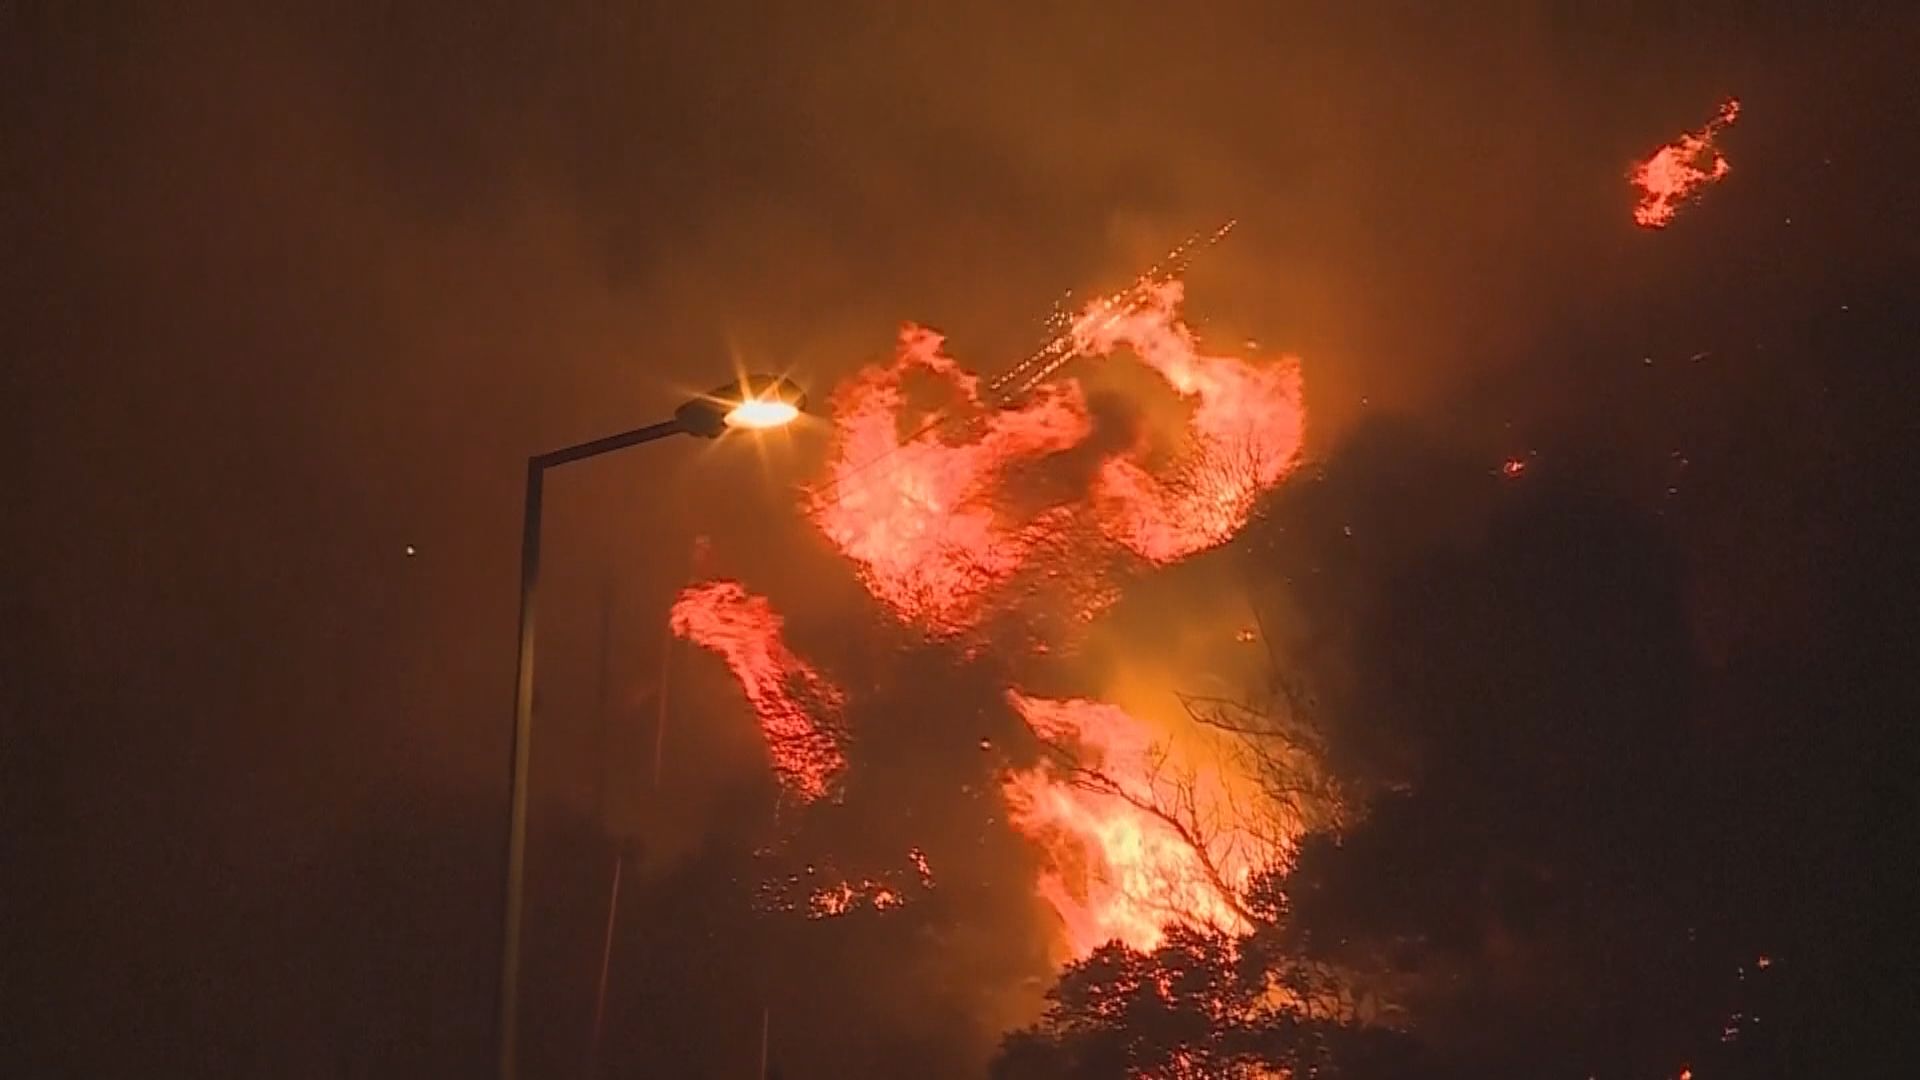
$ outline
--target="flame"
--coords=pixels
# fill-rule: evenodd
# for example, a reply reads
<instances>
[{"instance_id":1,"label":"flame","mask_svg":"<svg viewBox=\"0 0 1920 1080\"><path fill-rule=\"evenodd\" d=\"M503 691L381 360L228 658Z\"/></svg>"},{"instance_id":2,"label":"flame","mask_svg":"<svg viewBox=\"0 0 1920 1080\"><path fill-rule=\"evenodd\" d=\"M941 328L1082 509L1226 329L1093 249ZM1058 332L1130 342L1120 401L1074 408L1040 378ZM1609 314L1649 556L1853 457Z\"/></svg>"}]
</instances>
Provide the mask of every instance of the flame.
<instances>
[{"instance_id":1,"label":"flame","mask_svg":"<svg viewBox=\"0 0 1920 1080\"><path fill-rule=\"evenodd\" d=\"M1175 923L1242 932L1251 926L1239 898L1256 871L1284 855L1293 838L1253 827L1230 795L1226 778L1212 762L1185 763L1153 739L1148 727L1116 706L1093 701L1041 699L1012 691L1008 700L1043 741L1073 754L1008 774L1002 784L1014 827L1040 847L1046 861L1035 890L1061 917L1068 946L1078 958L1115 939L1141 952L1155 949Z\"/></svg>"},{"instance_id":2,"label":"flame","mask_svg":"<svg viewBox=\"0 0 1920 1080\"><path fill-rule=\"evenodd\" d=\"M679 595L670 614L671 631L721 655L739 683L758 717L775 773L785 790L805 803L823 796L845 765L840 718L844 697L840 690L788 649L780 637L783 621L765 598L749 594L739 582L716 580L690 586Z\"/></svg>"},{"instance_id":3,"label":"flame","mask_svg":"<svg viewBox=\"0 0 1920 1080\"><path fill-rule=\"evenodd\" d=\"M1182 398L1194 400L1187 453L1167 478L1156 477L1135 459L1115 458L1104 463L1096 484L1095 499L1103 529L1113 539L1154 564L1167 564L1225 542L1245 524L1259 495L1279 482L1298 463L1305 429L1299 366L1291 357L1269 364L1254 364L1239 358L1201 354L1196 336L1178 315L1185 288L1179 280L1166 280L1143 290L1137 303L1118 309L1106 301L1090 306L1075 325L1074 334L1083 351L1102 356L1127 345Z\"/></svg>"},{"instance_id":4,"label":"flame","mask_svg":"<svg viewBox=\"0 0 1920 1080\"><path fill-rule=\"evenodd\" d=\"M1179 315L1184 285L1156 266L1124 290L1090 304L1055 341L986 387L942 351L942 336L922 327L905 328L893 364L863 370L832 395L835 433L827 480L808 497L808 515L855 567L866 588L900 619L947 639L978 626L1031 563L1021 586L1060 602L1027 606L1065 611L1073 622L1086 624L1118 596L1100 563L1116 544L1155 564L1167 564L1224 542L1245 524L1260 493L1278 483L1299 461L1304 422L1298 362L1290 358L1264 364L1200 353L1197 339ZM1167 475L1156 475L1136 456L1105 460L1094 482L1091 515L1061 504L1018 515L1005 505L1001 483L1014 469L1081 443L1092 426L1078 383L1042 381L1074 355L1108 355L1124 346L1193 404L1187 450ZM919 372L945 385L949 402L939 408L916 407L908 401L907 380Z\"/></svg>"},{"instance_id":5,"label":"flame","mask_svg":"<svg viewBox=\"0 0 1920 1080\"><path fill-rule=\"evenodd\" d=\"M943 337L930 330L911 326L903 331L895 363L862 372L833 395L835 436L828 483L810 499L809 513L822 532L854 563L865 586L901 619L922 625L938 636L951 636L977 623L989 593L1011 577L1058 521L1013 522L996 503L997 480L1012 466L1073 446L1090 432L1090 421L1077 385L1041 387L1019 407L994 411L983 408L978 379L942 352ZM929 415L911 413L903 381L918 370L946 382L967 425L959 441L922 437ZM904 419L915 434L901 438Z\"/></svg>"},{"instance_id":6,"label":"flame","mask_svg":"<svg viewBox=\"0 0 1920 1080\"><path fill-rule=\"evenodd\" d=\"M1730 165L1713 143L1721 130L1735 123L1741 111L1738 99L1728 99L1709 123L1699 131L1684 133L1629 172L1629 179L1640 195L1633 213L1635 223L1649 229L1664 228L1672 221L1680 207L1696 198L1707 184L1721 180L1730 172Z\"/></svg>"}]
</instances>

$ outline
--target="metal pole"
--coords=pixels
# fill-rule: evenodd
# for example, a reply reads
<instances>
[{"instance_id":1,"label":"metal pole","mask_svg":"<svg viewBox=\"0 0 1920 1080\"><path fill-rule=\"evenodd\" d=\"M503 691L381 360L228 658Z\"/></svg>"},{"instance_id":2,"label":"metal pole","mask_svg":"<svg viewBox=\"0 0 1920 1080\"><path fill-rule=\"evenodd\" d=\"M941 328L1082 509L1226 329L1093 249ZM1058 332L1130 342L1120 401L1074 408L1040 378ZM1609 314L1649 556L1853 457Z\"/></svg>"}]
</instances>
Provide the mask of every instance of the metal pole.
<instances>
[{"instance_id":1,"label":"metal pole","mask_svg":"<svg viewBox=\"0 0 1920 1080\"><path fill-rule=\"evenodd\" d=\"M510 763L510 800L498 1024L499 1034L499 1068L501 1080L515 1080L517 1061L517 992L523 895L529 760L534 684L535 606L539 569L544 464L538 457L528 461L523 517L520 607L515 712Z\"/></svg>"},{"instance_id":2,"label":"metal pole","mask_svg":"<svg viewBox=\"0 0 1920 1080\"><path fill-rule=\"evenodd\" d=\"M664 636L656 706L656 734L653 758L652 788L657 798L661 782L665 727L669 716L668 682L676 639L670 626Z\"/></svg>"},{"instance_id":3,"label":"metal pole","mask_svg":"<svg viewBox=\"0 0 1920 1080\"><path fill-rule=\"evenodd\" d=\"M541 502L544 470L672 435L688 430L675 419L539 455L528 459L523 521L520 610L515 712L509 772L510 794L498 1014L498 1074L501 1080L517 1080L517 995L520 961L520 931L523 912L526 829L534 691L535 604L540 564Z\"/></svg>"},{"instance_id":4,"label":"metal pole","mask_svg":"<svg viewBox=\"0 0 1920 1080\"><path fill-rule=\"evenodd\" d=\"M763 1010L758 1077L762 1080L767 1076L769 1057L769 1041L770 1007L763 1003Z\"/></svg>"},{"instance_id":5,"label":"metal pole","mask_svg":"<svg viewBox=\"0 0 1920 1080\"><path fill-rule=\"evenodd\" d=\"M602 963L599 978L589 1054L587 1075L590 1080L598 1076L598 1057L602 1033L612 951L616 925L624 851L617 855L610 889L607 920L604 939Z\"/></svg>"}]
</instances>

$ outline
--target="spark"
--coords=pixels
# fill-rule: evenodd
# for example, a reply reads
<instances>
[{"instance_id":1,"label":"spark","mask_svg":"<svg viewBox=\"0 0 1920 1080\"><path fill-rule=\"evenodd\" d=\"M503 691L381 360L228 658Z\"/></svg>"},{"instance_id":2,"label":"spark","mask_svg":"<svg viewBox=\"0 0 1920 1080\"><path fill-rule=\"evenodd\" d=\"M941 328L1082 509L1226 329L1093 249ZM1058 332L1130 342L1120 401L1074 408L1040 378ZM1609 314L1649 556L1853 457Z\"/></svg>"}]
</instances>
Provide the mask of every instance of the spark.
<instances>
[{"instance_id":1,"label":"spark","mask_svg":"<svg viewBox=\"0 0 1920 1080\"><path fill-rule=\"evenodd\" d=\"M1718 134L1737 120L1740 110L1739 100L1730 98L1722 104L1716 116L1698 131L1684 133L1630 171L1628 178L1640 196L1633 212L1634 222L1644 228L1659 229L1669 225L1681 207L1698 198L1705 186L1723 179L1732 169L1715 144Z\"/></svg>"},{"instance_id":2,"label":"spark","mask_svg":"<svg viewBox=\"0 0 1920 1080\"><path fill-rule=\"evenodd\" d=\"M909 901L907 889L898 882L901 876L897 871L882 871L874 876L836 880L829 884L817 886L807 891L804 906L808 919L817 920L841 916L865 906L881 913L905 906ZM801 905L788 898L794 895L777 880L762 884L760 891L761 910L792 912ZM934 889L934 878L923 851L917 847L909 849L907 862L913 867L920 889L924 891ZM784 880L787 887L799 885L799 878L790 876ZM808 867L809 876L815 870Z\"/></svg>"},{"instance_id":3,"label":"spark","mask_svg":"<svg viewBox=\"0 0 1920 1080\"><path fill-rule=\"evenodd\" d=\"M871 879L863 879L857 883L841 882L816 890L809 896L807 905L808 917L815 920L840 916L864 906L883 912L903 907L907 901L901 893L887 884Z\"/></svg>"},{"instance_id":4,"label":"spark","mask_svg":"<svg viewBox=\"0 0 1920 1080\"><path fill-rule=\"evenodd\" d=\"M1521 457L1512 457L1503 462L1499 470L1501 475L1509 480L1520 477L1527 470L1527 462Z\"/></svg>"},{"instance_id":5,"label":"spark","mask_svg":"<svg viewBox=\"0 0 1920 1080\"><path fill-rule=\"evenodd\" d=\"M1232 218L1211 233L1189 237L1122 289L1098 298L1084 306L1081 317L1069 318L1058 304L1049 323L1060 332L1034 352L989 382L989 390L999 395L1003 403L1039 385L1073 359L1086 354L1088 320L1099 326L1114 324L1151 305L1155 290L1177 279L1190 262L1195 250L1221 242L1239 223Z\"/></svg>"},{"instance_id":6,"label":"spark","mask_svg":"<svg viewBox=\"0 0 1920 1080\"><path fill-rule=\"evenodd\" d=\"M783 621L765 598L749 594L739 582L715 580L688 587L676 600L670 615L671 632L721 654L757 715L776 775L787 792L805 803L825 795L845 764L841 718L843 692L789 650L782 640Z\"/></svg>"}]
</instances>

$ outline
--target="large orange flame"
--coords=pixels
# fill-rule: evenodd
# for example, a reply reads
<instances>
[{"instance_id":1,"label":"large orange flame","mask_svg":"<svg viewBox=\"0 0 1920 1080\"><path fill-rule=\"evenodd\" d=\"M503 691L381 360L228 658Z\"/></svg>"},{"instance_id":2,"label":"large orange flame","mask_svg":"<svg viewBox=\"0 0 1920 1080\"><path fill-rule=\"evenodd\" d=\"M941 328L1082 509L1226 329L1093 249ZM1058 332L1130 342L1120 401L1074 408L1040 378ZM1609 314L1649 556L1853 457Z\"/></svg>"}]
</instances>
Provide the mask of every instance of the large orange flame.
<instances>
[{"instance_id":1,"label":"large orange flame","mask_svg":"<svg viewBox=\"0 0 1920 1080\"><path fill-rule=\"evenodd\" d=\"M1014 826L1041 848L1046 862L1035 890L1061 917L1067 944L1078 958L1115 939L1144 952L1157 947L1172 924L1243 931L1249 924L1240 896L1258 870L1283 856L1291 838L1254 826L1232 796L1216 762L1183 763L1140 722L1116 706L1085 700L1049 700L1009 691L1009 700L1040 738L1061 753L1033 768L1009 772L1002 783Z\"/></svg>"},{"instance_id":2,"label":"large orange flame","mask_svg":"<svg viewBox=\"0 0 1920 1080\"><path fill-rule=\"evenodd\" d=\"M907 327L893 364L867 369L842 386L833 397L835 440L827 481L810 496L809 513L825 535L852 561L868 590L902 619L949 638L980 623L996 590L1008 584L1031 558L1042 560L1050 579L1066 579L1087 560L1072 507L1054 506L1019 518L999 498L1009 471L1080 443L1092 428L1078 383L1028 383L1014 404L996 409L982 397L981 383L942 351L942 338L927 328ZM1107 355L1126 347L1193 405L1186 446L1170 470L1150 472L1144 453L1103 462L1091 493L1099 534L1154 564L1167 564L1225 542L1244 525L1259 495L1297 466L1305 428L1299 365L1290 357L1267 363L1204 354L1178 312L1185 293L1178 279L1142 279L1124 292L1093 303L1073 322L1060 355ZM907 379L918 372L945 384L948 400L932 408L909 402ZM1081 621L1112 597L1083 583L1072 589Z\"/></svg>"},{"instance_id":3,"label":"large orange flame","mask_svg":"<svg viewBox=\"0 0 1920 1080\"><path fill-rule=\"evenodd\" d=\"M1652 229L1664 228L1671 222L1681 207L1695 198L1706 185L1724 178L1730 171L1730 165L1714 144L1719 132L1734 123L1741 112L1738 99L1730 99L1723 103L1715 117L1700 131L1686 133L1661 148L1629 173L1629 179L1640 195L1633 213L1635 224Z\"/></svg>"},{"instance_id":4,"label":"large orange flame","mask_svg":"<svg viewBox=\"0 0 1920 1080\"><path fill-rule=\"evenodd\" d=\"M841 745L842 691L788 649L781 637L783 621L765 598L751 595L738 582L719 580L689 586L678 596L669 621L674 633L721 654L758 717L775 773L786 791L804 802L823 796L846 763Z\"/></svg>"},{"instance_id":5,"label":"large orange flame","mask_svg":"<svg viewBox=\"0 0 1920 1080\"><path fill-rule=\"evenodd\" d=\"M1144 289L1137 302L1119 307L1106 300L1091 306L1075 324L1074 334L1082 351L1102 355L1127 345L1180 396L1193 401L1188 448L1169 476L1157 477L1135 459L1113 458L1102 465L1095 494L1102 526L1112 538L1152 563L1167 564L1227 541L1245 524L1259 495L1279 482L1298 463L1305 430L1299 366L1291 357L1264 364L1201 353L1194 333L1178 316L1185 289L1179 280L1168 280Z\"/></svg>"},{"instance_id":6,"label":"large orange flame","mask_svg":"<svg viewBox=\"0 0 1920 1080\"><path fill-rule=\"evenodd\" d=\"M940 334L910 326L902 333L895 363L863 372L834 394L835 441L828 482L811 498L810 515L830 540L854 562L866 587L905 621L920 624L938 636L951 636L975 624L992 589L1011 578L1049 527L1044 523L1011 521L996 501L997 482L1010 467L1075 445L1090 432L1090 423L1077 385L1041 387L1018 407L991 411L982 405L978 380L944 353ZM953 401L942 410L915 410L908 402L905 379L919 371L948 384ZM958 438L924 437L929 419L953 419Z\"/></svg>"}]
</instances>

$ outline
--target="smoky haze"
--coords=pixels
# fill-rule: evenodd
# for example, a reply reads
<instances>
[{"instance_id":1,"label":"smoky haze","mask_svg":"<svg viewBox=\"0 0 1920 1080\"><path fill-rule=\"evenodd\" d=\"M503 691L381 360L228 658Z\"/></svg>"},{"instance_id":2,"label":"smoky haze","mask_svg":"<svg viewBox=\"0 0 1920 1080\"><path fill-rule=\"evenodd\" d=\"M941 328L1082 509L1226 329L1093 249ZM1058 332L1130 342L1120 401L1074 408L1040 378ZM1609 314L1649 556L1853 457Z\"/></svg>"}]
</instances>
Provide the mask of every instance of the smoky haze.
<instances>
[{"instance_id":1,"label":"smoky haze","mask_svg":"<svg viewBox=\"0 0 1920 1080\"><path fill-rule=\"evenodd\" d=\"M1048 675L1091 695L1125 681L1125 647L1150 648L1196 680L1245 676L1184 637L1244 618L1249 594L1326 685L1335 755L1385 788L1422 772L1433 734L1360 719L1404 701L1369 680L1396 632L1430 632L1407 583L1435 586L1437 550L1489 572L1503 564L1494 474L1511 455L1562 469L1682 536L1671 597L1648 616L1663 637L1659 661L1768 666L1764 701L1876 692L1878 585L1898 515L1894 372L1911 355L1913 19L1890 5L1762 15L1731 5L3 5L5 394L15 450L7 503L7 1072L19 1075L478 1075L490 1052L523 459L530 453L650 422L737 368L791 370L820 400L837 380L889 354L898 324L935 325L962 364L993 371L1032 350L1050 304L1125 282L1172 244L1234 218L1233 235L1197 262L1189 301L1207 338L1302 357L1309 463L1244 544L1256 569L1183 567L1178 582L1123 606L1086 655ZM613 974L607 1068L739 1076L751 1069L764 1016L795 1075L890 1075L942 1062L978 1076L1001 1031L1026 1020L1048 985L1048 913L1031 896L1031 855L982 796L1000 765L1031 757L999 693L1000 661L926 647L887 623L844 564L800 516L796 491L824 459L818 421L759 445L667 443L571 470L552 483L535 771L527 1067L537 1075L583 1069L612 855L643 865ZM799 850L896 859L910 832L959 853L949 886L899 925L767 923L738 891L767 841L765 760L712 656L666 635L672 597L697 574L739 578L788 616L788 643L860 698L852 715L914 716L857 760L847 810ZM1747 112L1723 140L1735 172L1662 235L1631 229L1625 171L1634 160L1739 94ZM1679 447L1710 477L1679 527L1661 524ZM1811 845L1882 813L1874 791L1812 815ZM1837 787L1872 759L1879 726L1821 765ZM1538 529L1514 543L1582 543L1581 533Z\"/></svg>"}]
</instances>

